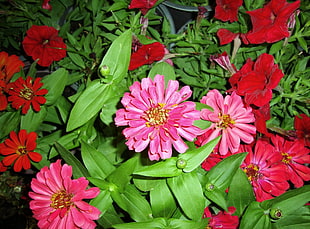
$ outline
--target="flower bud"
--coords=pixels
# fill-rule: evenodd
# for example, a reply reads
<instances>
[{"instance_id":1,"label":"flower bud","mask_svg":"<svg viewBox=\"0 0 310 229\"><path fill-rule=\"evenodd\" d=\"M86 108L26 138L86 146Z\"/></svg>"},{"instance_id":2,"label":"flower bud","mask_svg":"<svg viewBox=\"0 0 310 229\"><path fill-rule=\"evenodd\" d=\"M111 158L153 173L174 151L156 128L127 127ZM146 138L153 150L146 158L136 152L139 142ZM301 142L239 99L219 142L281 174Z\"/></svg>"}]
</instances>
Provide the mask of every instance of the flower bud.
<instances>
[{"instance_id":1,"label":"flower bud","mask_svg":"<svg viewBox=\"0 0 310 229\"><path fill-rule=\"evenodd\" d=\"M176 163L176 167L180 169L184 169L186 167L187 163L187 161L183 159L179 158L181 159L178 159Z\"/></svg>"},{"instance_id":2,"label":"flower bud","mask_svg":"<svg viewBox=\"0 0 310 229\"><path fill-rule=\"evenodd\" d=\"M108 76L110 73L110 68L106 65L104 65L100 67L100 72L101 76Z\"/></svg>"},{"instance_id":3,"label":"flower bud","mask_svg":"<svg viewBox=\"0 0 310 229\"><path fill-rule=\"evenodd\" d=\"M210 183L208 183L207 185L206 183L205 189L206 187L206 191L211 192L215 189L215 188L214 184Z\"/></svg>"},{"instance_id":4,"label":"flower bud","mask_svg":"<svg viewBox=\"0 0 310 229\"><path fill-rule=\"evenodd\" d=\"M269 215L270 213L270 216L271 218L276 220L281 218L282 216L282 211L280 209L274 208L275 209L271 209Z\"/></svg>"}]
</instances>

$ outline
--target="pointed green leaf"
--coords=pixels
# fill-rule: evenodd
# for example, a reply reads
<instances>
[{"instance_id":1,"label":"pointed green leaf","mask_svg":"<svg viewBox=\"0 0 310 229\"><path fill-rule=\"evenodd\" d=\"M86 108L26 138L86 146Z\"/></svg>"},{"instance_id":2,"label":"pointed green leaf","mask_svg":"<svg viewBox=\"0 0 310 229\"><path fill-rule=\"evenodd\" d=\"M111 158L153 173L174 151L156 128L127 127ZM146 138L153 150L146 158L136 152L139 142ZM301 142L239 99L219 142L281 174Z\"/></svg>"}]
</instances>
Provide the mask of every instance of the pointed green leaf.
<instances>
[{"instance_id":1,"label":"pointed green leaf","mask_svg":"<svg viewBox=\"0 0 310 229\"><path fill-rule=\"evenodd\" d=\"M99 178L104 179L111 173L115 170L115 168L105 156L102 152L100 152L92 146L86 142L82 141L81 144L81 153L83 161L91 176L95 178Z\"/></svg>"},{"instance_id":2,"label":"pointed green leaf","mask_svg":"<svg viewBox=\"0 0 310 229\"><path fill-rule=\"evenodd\" d=\"M82 93L74 105L70 114L67 126L67 131L70 131L85 124L88 121L97 114L104 105L105 102L109 100L112 95L112 90L110 84L104 84L98 79L91 82L88 86Z\"/></svg>"},{"instance_id":3,"label":"pointed green leaf","mask_svg":"<svg viewBox=\"0 0 310 229\"><path fill-rule=\"evenodd\" d=\"M131 30L127 30L112 42L112 43L104 57L99 67L100 70L102 66L107 66L110 70L110 75L114 76L113 77L113 82L117 84L123 80L127 73L130 60L132 43L132 32Z\"/></svg>"},{"instance_id":4,"label":"pointed green leaf","mask_svg":"<svg viewBox=\"0 0 310 229\"><path fill-rule=\"evenodd\" d=\"M192 172L190 173L183 173L180 175L175 177L167 178L168 185L179 204L187 217L194 220L198 220L202 218L205 206L204 207L205 199L202 189L201 185L197 176L197 173Z\"/></svg>"},{"instance_id":5,"label":"pointed green leaf","mask_svg":"<svg viewBox=\"0 0 310 229\"><path fill-rule=\"evenodd\" d=\"M155 229L160 229L167 228L167 224L165 219L163 218L157 218L150 220L146 222L138 222L119 224L113 225L113 228L118 229L140 229L144 228L146 229L150 228Z\"/></svg>"},{"instance_id":6,"label":"pointed green leaf","mask_svg":"<svg viewBox=\"0 0 310 229\"><path fill-rule=\"evenodd\" d=\"M19 125L21 117L20 111L18 110L19 111L1 113L0 118L0 124L1 128L0 129L0 139L5 137L6 136Z\"/></svg>"},{"instance_id":7,"label":"pointed green leaf","mask_svg":"<svg viewBox=\"0 0 310 229\"><path fill-rule=\"evenodd\" d=\"M112 199L110 195L110 192L106 190L101 190L100 194L98 196L91 200L89 204L99 209L101 213L102 216L112 204L113 203Z\"/></svg>"},{"instance_id":8,"label":"pointed green leaf","mask_svg":"<svg viewBox=\"0 0 310 229\"><path fill-rule=\"evenodd\" d=\"M177 207L175 200L167 184L165 179L160 179L162 180L157 180L157 186L156 186L151 190L150 191L150 200L153 213L154 218L155 217L163 217L170 218Z\"/></svg>"},{"instance_id":9,"label":"pointed green leaf","mask_svg":"<svg viewBox=\"0 0 310 229\"><path fill-rule=\"evenodd\" d=\"M21 129L25 129L29 132L31 132L35 131L39 128L47 114L46 108L43 105L38 113L32 110L34 109L29 109L26 115L21 116L21 120L20 127Z\"/></svg>"},{"instance_id":10,"label":"pointed green leaf","mask_svg":"<svg viewBox=\"0 0 310 229\"><path fill-rule=\"evenodd\" d=\"M190 172L197 168L197 167L201 165L201 164L210 154L219 141L220 140L220 136L212 140L206 144L198 148L192 149L194 150L189 150L185 153L181 154L179 154L179 158L184 159L187 163L187 164L183 170L185 172Z\"/></svg>"},{"instance_id":11,"label":"pointed green leaf","mask_svg":"<svg viewBox=\"0 0 310 229\"><path fill-rule=\"evenodd\" d=\"M161 161L149 166L145 166L141 168L134 172L134 174L138 175L154 177L171 177L180 175L182 173L182 169L177 168L176 164L177 162L177 158L173 157L170 158L163 161Z\"/></svg>"},{"instance_id":12,"label":"pointed green leaf","mask_svg":"<svg viewBox=\"0 0 310 229\"><path fill-rule=\"evenodd\" d=\"M46 105L50 105L54 104L57 100L62 94L66 85L68 76L68 72L67 70L63 68L59 68L54 72L49 75L46 76L40 81L44 83L43 88L45 88L49 91L48 92L44 97L46 98Z\"/></svg>"},{"instance_id":13,"label":"pointed green leaf","mask_svg":"<svg viewBox=\"0 0 310 229\"><path fill-rule=\"evenodd\" d=\"M197 222L196 222L192 220L174 219L168 219L168 226L169 228L182 229L204 229L208 228L208 221L210 221L206 218L205 218L203 219L202 219Z\"/></svg>"},{"instance_id":14,"label":"pointed green leaf","mask_svg":"<svg viewBox=\"0 0 310 229\"><path fill-rule=\"evenodd\" d=\"M173 67L169 64L165 62L158 62L152 67L148 75L148 77L152 78L153 79L157 74L166 76L164 77L166 85L167 85L168 81L171 80L175 80L176 78L175 72Z\"/></svg>"}]
</instances>

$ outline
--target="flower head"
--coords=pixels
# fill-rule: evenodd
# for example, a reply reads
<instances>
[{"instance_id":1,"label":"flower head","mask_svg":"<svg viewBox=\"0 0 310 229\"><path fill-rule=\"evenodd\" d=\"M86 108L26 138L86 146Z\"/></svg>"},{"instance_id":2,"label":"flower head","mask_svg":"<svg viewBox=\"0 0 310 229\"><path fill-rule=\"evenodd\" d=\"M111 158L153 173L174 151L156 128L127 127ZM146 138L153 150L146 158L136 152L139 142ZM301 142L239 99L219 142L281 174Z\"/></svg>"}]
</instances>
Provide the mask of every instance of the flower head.
<instances>
[{"instance_id":1,"label":"flower head","mask_svg":"<svg viewBox=\"0 0 310 229\"><path fill-rule=\"evenodd\" d=\"M13 55L9 56L8 53L4 52L0 52L0 111L4 110L6 109L8 104L7 97L4 92L6 91L7 87L7 85L11 79L14 74L20 71L20 69L24 67L24 63L17 57L19 56Z\"/></svg>"},{"instance_id":2,"label":"flower head","mask_svg":"<svg viewBox=\"0 0 310 229\"><path fill-rule=\"evenodd\" d=\"M238 151L241 140L247 143L251 143L254 140L253 135L257 132L255 126L248 124L255 121L254 117L251 107L245 108L241 98L234 91L231 95L227 95L224 99L218 90L215 89L208 92L207 95L202 98L200 102L208 105L213 108L213 111L206 109L202 109L201 114L202 119L213 122L210 127L205 130L209 131L212 130L212 134L207 135L203 142L203 145L218 136L223 135L219 143L219 153L223 155L227 154L229 150L233 153Z\"/></svg>"},{"instance_id":3,"label":"flower head","mask_svg":"<svg viewBox=\"0 0 310 229\"><path fill-rule=\"evenodd\" d=\"M290 17L294 12L300 5L300 0L290 3L286 2L286 0L272 0L262 8L246 12L250 15L253 29L247 34L247 38L251 44L260 44L265 42L269 43L273 43L291 35L288 29L288 21Z\"/></svg>"},{"instance_id":4,"label":"flower head","mask_svg":"<svg viewBox=\"0 0 310 229\"><path fill-rule=\"evenodd\" d=\"M58 61L62 59L66 56L66 44L64 43L62 38L58 36L58 31L54 27L33 25L27 32L27 36L24 39L22 43L25 53L30 56L35 60L39 59L38 64L44 67L47 67L51 65L53 61Z\"/></svg>"},{"instance_id":5,"label":"flower head","mask_svg":"<svg viewBox=\"0 0 310 229\"><path fill-rule=\"evenodd\" d=\"M48 10L52 10L52 7L49 3L50 0L43 0L42 7L44 9Z\"/></svg>"},{"instance_id":6,"label":"flower head","mask_svg":"<svg viewBox=\"0 0 310 229\"><path fill-rule=\"evenodd\" d=\"M294 127L296 132L297 138L303 142L303 144L309 147L310 147L310 117L305 114L301 114L297 116L295 116L294 123Z\"/></svg>"},{"instance_id":7,"label":"flower head","mask_svg":"<svg viewBox=\"0 0 310 229\"><path fill-rule=\"evenodd\" d=\"M22 77L18 78L15 82L9 84L8 87L9 88L8 92L10 96L8 98L9 101L12 102L12 107L16 109L18 109L22 107L22 114L26 114L28 111L31 105L36 112L40 111L40 105L44 104L47 100L42 96L48 93L48 89L40 89L43 85L44 84L40 82L41 78L36 78L33 82L33 80L29 75L25 81Z\"/></svg>"},{"instance_id":8,"label":"flower head","mask_svg":"<svg viewBox=\"0 0 310 229\"><path fill-rule=\"evenodd\" d=\"M136 8L140 9L141 13L144 15L155 5L158 0L131 0L131 2L129 6L127 7L130 9L132 9Z\"/></svg>"},{"instance_id":9,"label":"flower head","mask_svg":"<svg viewBox=\"0 0 310 229\"><path fill-rule=\"evenodd\" d=\"M289 141L278 135L272 135L271 140L274 146L276 151L282 155L282 162L286 167L286 172L288 181L289 179L293 183L296 188L302 187L305 181L310 181L310 168L306 164L310 164L310 154L309 156L310 150L305 147L303 143L297 140L293 141Z\"/></svg>"},{"instance_id":10,"label":"flower head","mask_svg":"<svg viewBox=\"0 0 310 229\"><path fill-rule=\"evenodd\" d=\"M257 59L255 63L250 59L247 60L245 65L236 73L229 79L229 81L232 87L232 90L236 90L237 94L243 96L246 104L248 105L253 104L259 107L264 105L268 103L272 98L272 91L278 84L284 75L281 69L279 69L277 64L274 64L274 60L273 56L266 53L262 53Z\"/></svg>"},{"instance_id":11,"label":"flower head","mask_svg":"<svg viewBox=\"0 0 310 229\"><path fill-rule=\"evenodd\" d=\"M216 229L220 228L227 229L237 229L239 224L239 220L238 216L232 216L232 215L236 210L236 208L234 207L228 207L228 212L222 211L220 211L216 214L212 214L207 206L204 211L203 219L204 218L210 218L209 221L209 222L206 228L209 229Z\"/></svg>"},{"instance_id":12,"label":"flower head","mask_svg":"<svg viewBox=\"0 0 310 229\"><path fill-rule=\"evenodd\" d=\"M213 61L214 61L218 64L224 69L227 71L229 71L231 75L235 73L236 73L236 67L231 63L228 55L226 51L220 54L210 56L210 60Z\"/></svg>"},{"instance_id":13,"label":"flower head","mask_svg":"<svg viewBox=\"0 0 310 229\"><path fill-rule=\"evenodd\" d=\"M281 162L282 158L281 154L276 151L274 147L267 142L259 138L254 145L254 151L251 145L241 145L239 151L240 152L249 152L245 159L241 166L241 167L246 174L249 180L253 187L254 192L256 197L256 200L260 202L268 199L272 199L274 196L278 196L284 193L289 187L289 185L286 178L287 178L285 167Z\"/></svg>"},{"instance_id":14,"label":"flower head","mask_svg":"<svg viewBox=\"0 0 310 229\"><path fill-rule=\"evenodd\" d=\"M96 197L100 191L97 187L86 189L89 183L84 176L77 179L71 179L72 173L72 167L66 164L62 165L59 159L55 163L51 163L50 167L44 167L37 173L36 178L33 178L31 184L31 188L34 192L29 192L29 196L34 200L30 200L30 207L33 212L33 217L38 220L38 227L43 228L96 228L96 223L92 221L99 218L100 211L96 208L83 201L83 199L90 199Z\"/></svg>"},{"instance_id":15,"label":"flower head","mask_svg":"<svg viewBox=\"0 0 310 229\"><path fill-rule=\"evenodd\" d=\"M142 82L135 82L130 88L130 93L126 93L122 99L122 103L125 108L117 111L115 120L116 126L130 126L122 131L128 141L126 143L130 149L140 153L143 150L149 145L148 155L151 160L156 160L170 158L172 154L172 145L180 153L184 153L188 147L184 142L181 137L191 141L202 131L197 127L193 126L193 121L199 119L200 113L195 108L195 102L184 101L190 97L192 92L187 85L177 92L179 85L178 81L170 80L165 90L164 76L160 75L156 75L154 79L148 78L142 79Z\"/></svg>"},{"instance_id":16,"label":"flower head","mask_svg":"<svg viewBox=\"0 0 310 229\"><path fill-rule=\"evenodd\" d=\"M131 57L129 66L129 70L133 70L141 66L153 63L153 62L162 60L165 55L166 49L165 51L165 46L159 42L154 42L154 43L143 45L136 50L136 51L131 54Z\"/></svg>"},{"instance_id":17,"label":"flower head","mask_svg":"<svg viewBox=\"0 0 310 229\"><path fill-rule=\"evenodd\" d=\"M3 143L0 143L0 154L6 156L2 161L4 166L9 166L14 163L14 168L13 166L14 171L19 172L23 169L27 170L31 167L30 160L37 162L41 161L42 157L40 153L34 152L36 146L36 142L37 134L34 132L27 133L27 131L22 128L17 135L14 131L10 131L10 138L6 139Z\"/></svg>"},{"instance_id":18,"label":"flower head","mask_svg":"<svg viewBox=\"0 0 310 229\"><path fill-rule=\"evenodd\" d=\"M243 3L243 0L216 0L216 4L215 13L214 17L218 19L223 21L227 21L231 22L238 21L238 16L237 18L239 6L240 7Z\"/></svg>"}]
</instances>

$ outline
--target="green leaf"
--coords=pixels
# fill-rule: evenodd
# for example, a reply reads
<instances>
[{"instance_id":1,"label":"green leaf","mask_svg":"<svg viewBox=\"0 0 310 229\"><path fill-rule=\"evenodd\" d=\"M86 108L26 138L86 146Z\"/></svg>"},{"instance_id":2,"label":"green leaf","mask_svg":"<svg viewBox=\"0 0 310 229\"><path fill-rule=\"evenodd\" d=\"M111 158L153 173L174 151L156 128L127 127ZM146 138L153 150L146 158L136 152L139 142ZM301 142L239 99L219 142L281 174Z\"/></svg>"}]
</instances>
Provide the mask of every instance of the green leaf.
<instances>
[{"instance_id":1,"label":"green leaf","mask_svg":"<svg viewBox=\"0 0 310 229\"><path fill-rule=\"evenodd\" d=\"M113 225L113 228L118 229L139 229L143 228L147 229L149 228L156 229L160 229L167 228L167 224L165 219L163 218L157 218L150 220L146 222L138 222L119 224Z\"/></svg>"},{"instance_id":2,"label":"green leaf","mask_svg":"<svg viewBox=\"0 0 310 229\"><path fill-rule=\"evenodd\" d=\"M301 229L310 228L310 210L309 206L304 206L297 209L293 212L292 212L288 215L278 220L272 224L273 228L280 229L290 229L292 228L297 229Z\"/></svg>"},{"instance_id":3,"label":"green leaf","mask_svg":"<svg viewBox=\"0 0 310 229\"><path fill-rule=\"evenodd\" d=\"M236 172L233 178L229 187L229 190L227 198L227 205L229 206L233 206L236 208L236 212L234 214L241 216L246 207L253 201L255 200L255 196L254 195L252 186L249 181L248 178L244 172L239 168Z\"/></svg>"},{"instance_id":4,"label":"green leaf","mask_svg":"<svg viewBox=\"0 0 310 229\"><path fill-rule=\"evenodd\" d=\"M62 94L66 85L67 80L68 76L68 72L67 70L63 68L60 68L51 74L46 76L40 81L44 83L43 89L44 88L48 89L48 93L44 96L46 99L47 100L45 104L47 105L51 105L55 103Z\"/></svg>"},{"instance_id":5,"label":"green leaf","mask_svg":"<svg viewBox=\"0 0 310 229\"><path fill-rule=\"evenodd\" d=\"M151 190L150 191L150 201L154 217L163 217L170 218L177 207L175 200L171 192L168 187L165 179L160 179L162 180L157 180L157 185Z\"/></svg>"},{"instance_id":6,"label":"green leaf","mask_svg":"<svg viewBox=\"0 0 310 229\"><path fill-rule=\"evenodd\" d=\"M78 132L76 131L69 133L65 135L60 136L56 139L53 138L53 141L49 142L50 145L54 144L56 141L67 149L72 149L80 145L79 144L77 140L77 139L79 136ZM49 158L51 159L52 158L58 155L58 153L56 149L54 148L52 148L50 152ZM58 137L58 134L57 135Z\"/></svg>"},{"instance_id":7,"label":"green leaf","mask_svg":"<svg viewBox=\"0 0 310 229\"><path fill-rule=\"evenodd\" d=\"M196 173L192 172L190 173L183 173L179 176L167 178L168 185L179 204L187 217L194 220L198 220L202 218L205 206L204 207L205 199L203 193L202 188Z\"/></svg>"},{"instance_id":8,"label":"green leaf","mask_svg":"<svg viewBox=\"0 0 310 229\"><path fill-rule=\"evenodd\" d=\"M88 171L74 155L64 147L58 143L56 141L55 146L55 147L57 151L65 161L65 162L71 166L72 166L73 172L73 177L75 178L84 177L88 177L89 175Z\"/></svg>"},{"instance_id":9,"label":"green leaf","mask_svg":"<svg viewBox=\"0 0 310 229\"><path fill-rule=\"evenodd\" d=\"M114 76L113 77L113 82L117 84L123 80L127 73L130 60L132 43L132 32L131 30L127 30L112 42L112 43L104 57L99 67L99 69L103 66L107 66L110 70L110 75Z\"/></svg>"},{"instance_id":10,"label":"green leaf","mask_svg":"<svg viewBox=\"0 0 310 229\"><path fill-rule=\"evenodd\" d=\"M1 113L0 120L0 124L1 128L0 129L0 139L5 137L19 125L21 117L19 109L18 111Z\"/></svg>"},{"instance_id":11,"label":"green leaf","mask_svg":"<svg viewBox=\"0 0 310 229\"><path fill-rule=\"evenodd\" d=\"M115 170L115 168L107 159L102 152L100 152L92 146L86 142L82 141L81 144L81 153L83 161L88 171L92 177L104 179L111 173Z\"/></svg>"},{"instance_id":12,"label":"green leaf","mask_svg":"<svg viewBox=\"0 0 310 229\"><path fill-rule=\"evenodd\" d=\"M207 225L209 220L206 218L202 219L197 222L191 220L175 219L171 218L173 219L168 219L168 228L181 229L191 229L189 228L196 229L204 229L208 228Z\"/></svg>"},{"instance_id":13,"label":"green leaf","mask_svg":"<svg viewBox=\"0 0 310 229\"><path fill-rule=\"evenodd\" d=\"M124 162L115 170L107 177L107 180L112 183L118 186L118 188L122 191L132 178L132 174L138 165L140 157L139 158L140 154L136 154L135 156L125 162Z\"/></svg>"},{"instance_id":14,"label":"green leaf","mask_svg":"<svg viewBox=\"0 0 310 229\"><path fill-rule=\"evenodd\" d=\"M85 65L83 60L79 54L70 52L67 52L68 55L72 61L74 63L78 66L82 68L83 69L85 69Z\"/></svg>"},{"instance_id":15,"label":"green leaf","mask_svg":"<svg viewBox=\"0 0 310 229\"><path fill-rule=\"evenodd\" d=\"M147 176L154 177L171 177L180 175L182 172L182 170L178 168L177 168L176 164L177 162L177 158L175 157L171 157L171 158L161 161L149 166L145 166L141 168L134 172L135 175Z\"/></svg>"},{"instance_id":16,"label":"green leaf","mask_svg":"<svg viewBox=\"0 0 310 229\"><path fill-rule=\"evenodd\" d=\"M165 82L166 86L168 82L170 80L175 80L176 78L175 72L173 67L169 64L165 62L158 62L152 67L148 75L150 78L154 79L155 75L159 74L160 75L164 75Z\"/></svg>"},{"instance_id":17,"label":"green leaf","mask_svg":"<svg viewBox=\"0 0 310 229\"><path fill-rule=\"evenodd\" d=\"M102 84L100 80L98 79L91 82L88 86L82 93L74 105L70 114L67 126L67 131L70 131L74 129L83 125L84 124L97 114L104 105L105 101L106 103L112 95L112 89L110 84Z\"/></svg>"},{"instance_id":18,"label":"green leaf","mask_svg":"<svg viewBox=\"0 0 310 229\"><path fill-rule=\"evenodd\" d=\"M142 221L146 221L152 219L152 211L150 206L148 202L139 192L133 185L127 185L123 194L122 195L124 201L126 206L126 210L130 215L132 219L138 222Z\"/></svg>"},{"instance_id":19,"label":"green leaf","mask_svg":"<svg viewBox=\"0 0 310 229\"><path fill-rule=\"evenodd\" d=\"M43 105L38 113L32 110L34 109L29 109L26 115L21 116L20 130L21 129L25 129L29 132L33 132L37 130L39 128L47 114L47 111L45 107Z\"/></svg>"},{"instance_id":20,"label":"green leaf","mask_svg":"<svg viewBox=\"0 0 310 229\"><path fill-rule=\"evenodd\" d=\"M100 194L98 196L91 200L89 204L97 208L101 211L101 215L103 215L108 209L112 204L113 203L112 199L110 195L110 192L106 190L101 190Z\"/></svg>"},{"instance_id":21,"label":"green leaf","mask_svg":"<svg viewBox=\"0 0 310 229\"><path fill-rule=\"evenodd\" d=\"M206 144L198 148L192 150L188 150L186 153L180 154L179 153L179 158L184 159L187 163L187 164L183 170L185 172L190 172L197 168L197 167L201 165L201 164L210 154L218 143L221 137L220 136L212 140Z\"/></svg>"},{"instance_id":22,"label":"green leaf","mask_svg":"<svg viewBox=\"0 0 310 229\"><path fill-rule=\"evenodd\" d=\"M240 225L239 228L242 229L247 229L251 228L256 229L269 229L271 228L271 224L270 220L268 216L268 212L266 213L267 212L263 209L261 207L259 202L253 201L247 208L245 213L241 219Z\"/></svg>"}]
</instances>

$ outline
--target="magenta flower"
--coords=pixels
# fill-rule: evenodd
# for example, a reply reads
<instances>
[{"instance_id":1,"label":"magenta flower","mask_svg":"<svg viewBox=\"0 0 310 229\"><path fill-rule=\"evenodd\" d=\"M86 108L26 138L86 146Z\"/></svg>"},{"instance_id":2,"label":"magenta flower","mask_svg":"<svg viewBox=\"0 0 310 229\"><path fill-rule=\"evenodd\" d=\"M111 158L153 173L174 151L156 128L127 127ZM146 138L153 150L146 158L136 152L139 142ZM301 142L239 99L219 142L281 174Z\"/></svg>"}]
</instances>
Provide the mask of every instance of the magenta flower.
<instances>
[{"instance_id":1,"label":"magenta flower","mask_svg":"<svg viewBox=\"0 0 310 229\"><path fill-rule=\"evenodd\" d=\"M276 151L282 155L282 162L286 167L286 172L288 181L289 179L293 183L296 188L302 187L304 185L304 181L310 181L310 168L306 164L310 164L310 156L309 154L310 150L304 146L301 142L297 140L293 141L286 140L282 137L278 135L272 135L271 140L274 146Z\"/></svg>"},{"instance_id":2,"label":"magenta flower","mask_svg":"<svg viewBox=\"0 0 310 229\"><path fill-rule=\"evenodd\" d=\"M230 207L228 207L228 212L224 211L220 211L216 214L212 214L210 211L209 207L207 207L205 208L203 218L210 218L207 226L206 229L216 229L220 228L227 229L234 229L238 228L239 224L239 220L238 216L234 216L232 215L236 210L236 208L232 206Z\"/></svg>"},{"instance_id":3,"label":"magenta flower","mask_svg":"<svg viewBox=\"0 0 310 229\"><path fill-rule=\"evenodd\" d=\"M196 136L201 133L200 129L193 125L194 120L200 119L200 112L196 110L194 102L183 102L191 96L192 92L188 86L185 86L178 91L179 85L178 81L170 79L165 90L165 85L164 76L160 75L156 75L154 79L148 78L142 79L142 82L135 82L130 88L130 93L125 93L121 101L124 107L116 112L115 124L118 126L130 126L122 131L127 140L127 144L130 150L134 150L137 152L141 152L149 145L148 153L150 160L156 160L170 158L172 154L172 146L180 153L184 153L188 147L182 139L182 137L192 142Z\"/></svg>"},{"instance_id":4,"label":"magenta flower","mask_svg":"<svg viewBox=\"0 0 310 229\"><path fill-rule=\"evenodd\" d=\"M29 192L29 196L34 200L30 200L30 207L34 213L33 217L39 221L38 224L39 228L96 228L96 223L92 221L99 218L100 211L96 208L81 200L84 199L90 199L95 197L100 193L99 188L95 187L87 189L88 181L83 177L73 180L71 179L72 173L72 167L66 164L62 166L60 160L55 161L57 162L51 164L50 168L46 167L42 168L35 178L32 179L31 186L33 192Z\"/></svg>"},{"instance_id":5,"label":"magenta flower","mask_svg":"<svg viewBox=\"0 0 310 229\"><path fill-rule=\"evenodd\" d=\"M281 163L282 155L276 151L274 147L266 141L260 139L256 141L253 151L251 145L241 145L239 151L240 152L249 152L245 159L241 167L246 174L253 188L256 198L256 200L260 202L269 199L271 199L284 193L289 187L287 180L287 176L285 166Z\"/></svg>"},{"instance_id":6,"label":"magenta flower","mask_svg":"<svg viewBox=\"0 0 310 229\"><path fill-rule=\"evenodd\" d=\"M225 100L218 90L215 89L208 92L207 95L202 98L200 102L209 105L213 110L206 109L202 109L201 114L201 118L208 121L211 121L212 123L210 127L205 130L207 131L211 130L214 132L208 135L207 135L202 144L204 144L217 137L218 136L223 135L219 143L219 152L221 155L225 155L229 152L234 153L238 151L241 140L249 144L254 140L253 136L256 132L256 127L253 125L247 124L255 121L254 116L250 107L245 108L241 98L234 92L230 95L226 95Z\"/></svg>"}]
</instances>

